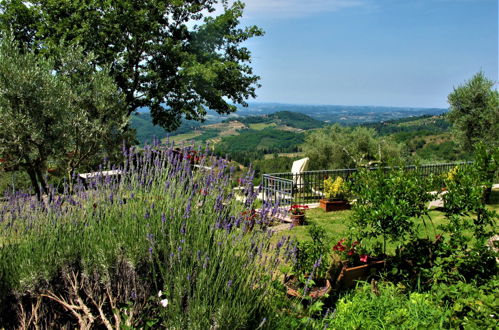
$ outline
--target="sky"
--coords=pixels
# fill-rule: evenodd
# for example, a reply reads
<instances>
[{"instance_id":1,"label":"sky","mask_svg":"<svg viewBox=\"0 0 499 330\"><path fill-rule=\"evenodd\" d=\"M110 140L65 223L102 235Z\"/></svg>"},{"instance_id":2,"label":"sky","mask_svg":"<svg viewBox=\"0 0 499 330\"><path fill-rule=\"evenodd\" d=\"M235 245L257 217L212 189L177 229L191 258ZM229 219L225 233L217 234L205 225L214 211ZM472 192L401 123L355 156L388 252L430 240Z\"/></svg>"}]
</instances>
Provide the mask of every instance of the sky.
<instances>
[{"instance_id":1,"label":"sky","mask_svg":"<svg viewBox=\"0 0 499 330\"><path fill-rule=\"evenodd\" d=\"M309 104L400 106L407 107L448 107L447 96L456 87L463 84L481 69L490 80L498 81L498 0L245 0L246 7L242 25L257 25L265 30L265 36L252 39L245 44L252 51L253 59L252 65L256 74L260 76L262 86L257 92L256 102L271 102Z\"/></svg>"}]
</instances>

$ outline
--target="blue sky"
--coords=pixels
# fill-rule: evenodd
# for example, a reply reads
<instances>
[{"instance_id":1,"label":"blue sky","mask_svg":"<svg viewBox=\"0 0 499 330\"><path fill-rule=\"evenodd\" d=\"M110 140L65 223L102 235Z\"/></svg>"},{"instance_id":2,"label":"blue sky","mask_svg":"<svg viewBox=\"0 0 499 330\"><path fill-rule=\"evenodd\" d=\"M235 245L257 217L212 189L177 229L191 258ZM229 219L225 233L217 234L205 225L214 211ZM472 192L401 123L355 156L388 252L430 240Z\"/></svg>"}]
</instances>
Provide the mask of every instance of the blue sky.
<instances>
[{"instance_id":1,"label":"blue sky","mask_svg":"<svg viewBox=\"0 0 499 330\"><path fill-rule=\"evenodd\" d=\"M462 84L480 70L493 80L498 81L498 0L249 0L245 0L247 6L242 25L256 24L266 31L266 36L253 39L246 44L253 52L253 68L262 78L256 101L310 104L370 105L424 107L447 107L447 96L455 86Z\"/></svg>"}]
</instances>

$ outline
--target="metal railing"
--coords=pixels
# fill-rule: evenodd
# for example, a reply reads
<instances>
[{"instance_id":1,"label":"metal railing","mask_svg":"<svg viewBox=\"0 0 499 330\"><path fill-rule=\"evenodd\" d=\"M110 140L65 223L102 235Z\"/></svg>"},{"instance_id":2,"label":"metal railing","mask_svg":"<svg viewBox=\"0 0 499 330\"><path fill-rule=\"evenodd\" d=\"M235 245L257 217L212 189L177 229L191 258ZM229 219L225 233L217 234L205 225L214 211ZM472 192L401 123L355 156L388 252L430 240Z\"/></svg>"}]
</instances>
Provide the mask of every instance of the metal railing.
<instances>
[{"instance_id":1,"label":"metal railing","mask_svg":"<svg viewBox=\"0 0 499 330\"><path fill-rule=\"evenodd\" d=\"M334 170L326 170L306 171L299 173L290 173L292 172L263 174L262 181L262 194L264 202L282 205L286 205L312 203L316 203L322 198L324 198L324 180L329 177L336 178L338 175L347 181L353 173L357 172L357 169L336 169ZM473 162L456 162L452 163L420 165L419 166L413 165L403 167L404 170L415 170L423 176L427 176L431 174L437 175L446 173L456 166L459 165L471 164ZM382 167L381 169L388 171L392 169L396 169L399 167ZM380 169L377 167L371 167L370 170Z\"/></svg>"}]
</instances>

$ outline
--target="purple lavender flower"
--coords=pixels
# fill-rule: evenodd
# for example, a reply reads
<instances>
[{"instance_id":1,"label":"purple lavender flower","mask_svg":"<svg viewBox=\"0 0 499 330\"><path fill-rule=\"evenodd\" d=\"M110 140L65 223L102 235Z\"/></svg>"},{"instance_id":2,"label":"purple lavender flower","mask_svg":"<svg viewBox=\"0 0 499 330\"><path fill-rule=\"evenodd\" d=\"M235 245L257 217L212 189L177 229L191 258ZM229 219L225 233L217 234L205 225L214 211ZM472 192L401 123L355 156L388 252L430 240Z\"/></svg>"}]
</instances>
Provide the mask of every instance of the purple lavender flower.
<instances>
[{"instance_id":1,"label":"purple lavender flower","mask_svg":"<svg viewBox=\"0 0 499 330\"><path fill-rule=\"evenodd\" d=\"M314 270L318 268L321 264L322 260L322 256L314 263L313 268Z\"/></svg>"},{"instance_id":2,"label":"purple lavender flower","mask_svg":"<svg viewBox=\"0 0 499 330\"><path fill-rule=\"evenodd\" d=\"M191 210L191 199L189 199L187 203L186 210L185 208L184 218L188 218L190 216Z\"/></svg>"},{"instance_id":3,"label":"purple lavender flower","mask_svg":"<svg viewBox=\"0 0 499 330\"><path fill-rule=\"evenodd\" d=\"M161 220L163 224L166 222L166 217L164 213L161 215Z\"/></svg>"}]
</instances>

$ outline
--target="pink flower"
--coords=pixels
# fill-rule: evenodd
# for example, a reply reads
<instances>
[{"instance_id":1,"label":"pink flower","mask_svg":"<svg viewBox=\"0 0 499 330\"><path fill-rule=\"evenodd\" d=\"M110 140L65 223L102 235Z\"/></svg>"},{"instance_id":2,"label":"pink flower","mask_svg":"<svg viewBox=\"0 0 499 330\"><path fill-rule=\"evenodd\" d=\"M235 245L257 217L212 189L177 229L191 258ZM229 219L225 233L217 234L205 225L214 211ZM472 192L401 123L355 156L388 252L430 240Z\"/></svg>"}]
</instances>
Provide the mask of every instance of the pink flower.
<instances>
[{"instance_id":1,"label":"pink flower","mask_svg":"<svg viewBox=\"0 0 499 330\"><path fill-rule=\"evenodd\" d=\"M350 256L351 256L355 253L354 252L351 248L351 250L349 250L347 254Z\"/></svg>"},{"instance_id":2,"label":"pink flower","mask_svg":"<svg viewBox=\"0 0 499 330\"><path fill-rule=\"evenodd\" d=\"M364 254L360 256L360 261L366 263L367 263L368 259L368 255Z\"/></svg>"}]
</instances>

